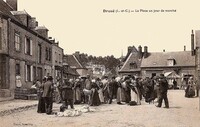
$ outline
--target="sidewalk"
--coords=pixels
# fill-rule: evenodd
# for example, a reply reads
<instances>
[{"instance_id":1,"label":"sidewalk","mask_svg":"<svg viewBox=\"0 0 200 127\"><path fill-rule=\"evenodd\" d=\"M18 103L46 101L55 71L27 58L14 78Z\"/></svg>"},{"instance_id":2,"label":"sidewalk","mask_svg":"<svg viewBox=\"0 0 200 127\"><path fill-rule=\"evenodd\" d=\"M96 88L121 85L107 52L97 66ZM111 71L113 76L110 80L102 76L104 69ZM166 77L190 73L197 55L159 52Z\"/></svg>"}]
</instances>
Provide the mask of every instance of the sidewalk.
<instances>
[{"instance_id":1,"label":"sidewalk","mask_svg":"<svg viewBox=\"0 0 200 127\"><path fill-rule=\"evenodd\" d=\"M31 108L36 107L38 102L37 100L24 100L12 99L14 100L2 101L0 103L0 117L6 115L8 115L12 113L19 112L30 109Z\"/></svg>"}]
</instances>

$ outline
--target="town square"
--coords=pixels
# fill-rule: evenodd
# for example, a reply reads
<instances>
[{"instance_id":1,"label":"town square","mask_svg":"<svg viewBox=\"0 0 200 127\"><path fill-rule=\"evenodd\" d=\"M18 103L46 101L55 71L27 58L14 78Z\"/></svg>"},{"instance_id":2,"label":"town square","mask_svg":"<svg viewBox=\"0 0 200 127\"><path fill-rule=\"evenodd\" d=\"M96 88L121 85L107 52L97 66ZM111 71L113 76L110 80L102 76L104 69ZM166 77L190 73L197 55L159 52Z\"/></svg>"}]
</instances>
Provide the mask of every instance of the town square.
<instances>
[{"instance_id":1,"label":"town square","mask_svg":"<svg viewBox=\"0 0 200 127\"><path fill-rule=\"evenodd\" d=\"M200 33L199 24L200 20L195 12L199 8L196 0L194 3L186 2L181 5L176 1L165 1L164 3L157 1L157 5L148 1L146 7L140 2L136 1L132 2L128 1L123 2L105 1L95 3L94 1L88 0L84 2L61 0L58 2L45 0L41 1L9 0L0 0L0 127L102 127L106 126L111 127L199 127L200 123L200 98L199 94L200 84ZM182 9L191 3L192 8L188 9ZM89 3L94 6L86 6ZM170 6L173 2L174 6Z\"/></svg>"}]
</instances>

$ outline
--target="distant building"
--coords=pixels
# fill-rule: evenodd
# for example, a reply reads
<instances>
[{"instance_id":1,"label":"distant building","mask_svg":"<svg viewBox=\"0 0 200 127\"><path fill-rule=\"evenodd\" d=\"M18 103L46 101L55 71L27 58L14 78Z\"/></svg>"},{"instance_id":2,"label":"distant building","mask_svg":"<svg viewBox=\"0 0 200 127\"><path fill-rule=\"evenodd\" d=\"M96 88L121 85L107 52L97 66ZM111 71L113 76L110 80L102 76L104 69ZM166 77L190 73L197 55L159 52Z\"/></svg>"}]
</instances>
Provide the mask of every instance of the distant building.
<instances>
[{"instance_id":1,"label":"distant building","mask_svg":"<svg viewBox=\"0 0 200 127\"><path fill-rule=\"evenodd\" d=\"M49 41L53 42L52 43L52 75L54 79L54 82L57 82L57 80L62 80L63 76L63 50L60 46L59 48L59 42L55 42L55 39Z\"/></svg>"},{"instance_id":2,"label":"distant building","mask_svg":"<svg viewBox=\"0 0 200 127\"><path fill-rule=\"evenodd\" d=\"M158 75L162 73L175 72L180 76L183 77L190 76L194 76L195 74L195 57L191 55L191 52L189 51L181 51L177 52L152 52L147 54L149 54L148 57L145 58L143 57L141 65L141 75L147 77L151 77L154 75Z\"/></svg>"},{"instance_id":3,"label":"distant building","mask_svg":"<svg viewBox=\"0 0 200 127\"><path fill-rule=\"evenodd\" d=\"M174 74L172 75L177 76L180 78L187 80L189 76L195 76L195 56L191 54L193 53L190 51L185 51L169 52L148 52L148 48L146 45L144 48L144 52L142 52L142 50L141 46L138 47L138 51L133 45L132 50L129 46L128 51L128 52L123 65L119 71L119 74L124 75L132 75L139 76L142 78L148 77L150 78L153 76L158 75L162 73L166 75L167 76L169 76L169 74Z\"/></svg>"},{"instance_id":4,"label":"distant building","mask_svg":"<svg viewBox=\"0 0 200 127\"><path fill-rule=\"evenodd\" d=\"M99 77L99 78L103 76L104 74L105 76L106 70L104 65L92 64L93 63L90 64L86 67L89 71L90 69L92 74L89 74L93 77Z\"/></svg>"},{"instance_id":5,"label":"distant building","mask_svg":"<svg viewBox=\"0 0 200 127\"><path fill-rule=\"evenodd\" d=\"M135 47L136 46L129 46L128 48L128 52L125 58L122 60L120 65L118 69L119 70L118 73L123 76L124 75L139 75L137 76L141 75L141 67L140 69L141 61L141 56L142 58L141 54L142 56L141 46L138 47L138 51Z\"/></svg>"},{"instance_id":6,"label":"distant building","mask_svg":"<svg viewBox=\"0 0 200 127\"><path fill-rule=\"evenodd\" d=\"M80 76L86 76L88 74L88 70L80 61L78 57L79 53L77 51L76 54L70 55L64 55L63 58L63 62L66 63L67 63L67 65L71 68L76 70Z\"/></svg>"}]
</instances>

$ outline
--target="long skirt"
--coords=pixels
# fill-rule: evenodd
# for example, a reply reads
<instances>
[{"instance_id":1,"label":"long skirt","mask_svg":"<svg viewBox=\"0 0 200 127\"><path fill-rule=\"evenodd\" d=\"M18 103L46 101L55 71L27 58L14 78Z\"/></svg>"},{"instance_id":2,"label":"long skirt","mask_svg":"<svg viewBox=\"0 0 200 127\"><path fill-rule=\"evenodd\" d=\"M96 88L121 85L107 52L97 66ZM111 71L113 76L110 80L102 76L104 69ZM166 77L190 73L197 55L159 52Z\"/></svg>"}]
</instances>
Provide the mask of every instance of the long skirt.
<instances>
[{"instance_id":1,"label":"long skirt","mask_svg":"<svg viewBox=\"0 0 200 127\"><path fill-rule=\"evenodd\" d=\"M76 103L80 103L81 101L81 92L79 87L77 87L76 89L75 87L74 96L74 102Z\"/></svg>"},{"instance_id":2,"label":"long skirt","mask_svg":"<svg viewBox=\"0 0 200 127\"><path fill-rule=\"evenodd\" d=\"M38 105L38 107L37 112L40 113L45 113L45 102L43 97L41 96L39 96Z\"/></svg>"},{"instance_id":3,"label":"long skirt","mask_svg":"<svg viewBox=\"0 0 200 127\"><path fill-rule=\"evenodd\" d=\"M139 92L137 88L135 87L133 88L136 90L132 90L131 88L131 101L133 101L138 102L136 103L140 105L141 104Z\"/></svg>"},{"instance_id":4,"label":"long skirt","mask_svg":"<svg viewBox=\"0 0 200 127\"><path fill-rule=\"evenodd\" d=\"M120 87L117 89L117 102L124 102L125 100L125 96L124 89Z\"/></svg>"},{"instance_id":5,"label":"long skirt","mask_svg":"<svg viewBox=\"0 0 200 127\"><path fill-rule=\"evenodd\" d=\"M102 89L99 89L98 91L100 102L103 103L104 102L104 98Z\"/></svg>"},{"instance_id":6,"label":"long skirt","mask_svg":"<svg viewBox=\"0 0 200 127\"><path fill-rule=\"evenodd\" d=\"M91 103L89 104L92 106L99 106L101 103L99 97L98 91L96 89L92 89Z\"/></svg>"}]
</instances>

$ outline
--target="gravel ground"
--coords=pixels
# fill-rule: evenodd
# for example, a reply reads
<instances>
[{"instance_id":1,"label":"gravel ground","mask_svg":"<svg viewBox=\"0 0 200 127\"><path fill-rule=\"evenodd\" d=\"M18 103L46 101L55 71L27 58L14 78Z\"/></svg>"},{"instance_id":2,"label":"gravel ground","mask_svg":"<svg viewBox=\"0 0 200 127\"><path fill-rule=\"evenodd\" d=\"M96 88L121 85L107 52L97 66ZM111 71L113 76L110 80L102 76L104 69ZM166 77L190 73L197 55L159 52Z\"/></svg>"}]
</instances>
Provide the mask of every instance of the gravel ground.
<instances>
[{"instance_id":1,"label":"gravel ground","mask_svg":"<svg viewBox=\"0 0 200 127\"><path fill-rule=\"evenodd\" d=\"M152 104L148 104L142 101L142 105L135 106L121 105L117 105L115 101L112 105L106 104L96 107L91 107L95 109L95 112L84 113L80 116L74 117L58 117L55 115L38 114L36 111L36 108L21 112L11 114L6 116L0 117L0 127L58 127L116 127L199 127L200 125L199 98L184 98L184 91L180 90L170 90L168 94L170 107L169 109L155 107L156 103ZM54 104L53 112L59 111L60 104ZM80 107L83 105L75 105L75 109Z\"/></svg>"}]
</instances>

